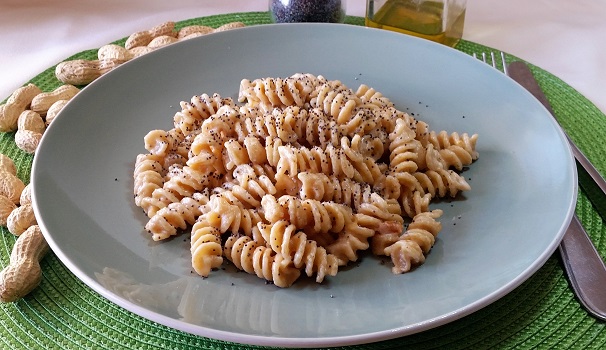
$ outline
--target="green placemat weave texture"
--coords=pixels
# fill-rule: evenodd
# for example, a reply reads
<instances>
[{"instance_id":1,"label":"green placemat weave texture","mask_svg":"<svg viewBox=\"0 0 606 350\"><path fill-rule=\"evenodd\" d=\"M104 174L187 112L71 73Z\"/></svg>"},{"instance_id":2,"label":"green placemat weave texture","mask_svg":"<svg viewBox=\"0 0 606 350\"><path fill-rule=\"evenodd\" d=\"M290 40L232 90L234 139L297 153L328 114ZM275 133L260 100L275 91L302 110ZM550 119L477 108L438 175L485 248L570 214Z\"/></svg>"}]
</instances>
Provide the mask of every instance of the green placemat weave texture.
<instances>
[{"instance_id":1,"label":"green placemat weave texture","mask_svg":"<svg viewBox=\"0 0 606 350\"><path fill-rule=\"evenodd\" d=\"M260 348L209 339L181 332L144 319L110 302L86 286L65 267L52 252L42 261L43 277L41 285L26 297L14 303L0 304L0 349L36 349L40 348L83 349L219 349ZM554 348L571 349L606 348L606 324L589 317L574 297L561 266L558 253L553 255L539 271L519 287L500 300L462 319L428 331L402 338L376 343L347 347L343 349L394 349L407 348L422 349L445 348L505 349ZM570 136L594 163L602 173L606 175L606 148L601 144L606 137L606 116L590 102L562 81L540 68L532 66L532 70L552 103L556 115ZM603 220L588 200L584 192L580 191L577 206L577 213L604 259L606 255L606 229ZM271 23L267 12L218 15L178 22L178 27L197 24L215 27L234 21L240 21L248 25ZM33 157L19 150L14 143L14 133L0 133L0 152L12 158L18 167L18 176L28 184ZM16 238L5 228L0 228L0 265L6 266ZM50 67L30 81L45 91L51 91L62 84L54 77L54 67ZM466 53L495 51L490 48L462 40L456 48ZM96 49L81 52L67 59L96 59ZM363 18L347 17L348 24L363 25ZM124 45L125 38L114 43ZM508 60L519 60L508 55Z\"/></svg>"}]
</instances>

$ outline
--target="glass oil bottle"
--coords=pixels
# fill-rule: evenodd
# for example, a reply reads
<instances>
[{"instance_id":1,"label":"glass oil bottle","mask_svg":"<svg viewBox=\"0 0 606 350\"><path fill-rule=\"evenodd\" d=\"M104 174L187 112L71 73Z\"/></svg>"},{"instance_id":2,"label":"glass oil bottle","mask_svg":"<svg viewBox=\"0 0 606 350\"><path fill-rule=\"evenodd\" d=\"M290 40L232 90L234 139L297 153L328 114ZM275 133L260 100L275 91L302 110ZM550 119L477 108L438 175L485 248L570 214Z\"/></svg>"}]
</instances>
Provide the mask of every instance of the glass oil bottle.
<instances>
[{"instance_id":1,"label":"glass oil bottle","mask_svg":"<svg viewBox=\"0 0 606 350\"><path fill-rule=\"evenodd\" d=\"M380 28L399 32L420 37L450 46L455 46L462 37L464 24L466 5L466 0L367 0L365 23L368 27Z\"/></svg>"}]
</instances>

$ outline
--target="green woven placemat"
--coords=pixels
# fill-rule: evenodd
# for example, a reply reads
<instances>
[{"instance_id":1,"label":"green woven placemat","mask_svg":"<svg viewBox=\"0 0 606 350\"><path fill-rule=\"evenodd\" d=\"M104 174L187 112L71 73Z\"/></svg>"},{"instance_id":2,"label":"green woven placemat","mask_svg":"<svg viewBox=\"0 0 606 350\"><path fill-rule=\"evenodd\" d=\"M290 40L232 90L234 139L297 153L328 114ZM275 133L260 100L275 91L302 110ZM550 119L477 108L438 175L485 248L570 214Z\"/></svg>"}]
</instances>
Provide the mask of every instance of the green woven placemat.
<instances>
[{"instance_id":1,"label":"green woven placemat","mask_svg":"<svg viewBox=\"0 0 606 350\"><path fill-rule=\"evenodd\" d=\"M42 261L43 275L41 285L26 297L14 303L0 304L0 349L45 349L50 348L73 349L222 349L257 348L195 336L160 325L133 314L107 300L89 288L71 273L52 252ZM515 349L544 348L581 349L606 347L606 324L589 317L574 297L562 269L558 254L554 254L536 274L502 299L464 318L434 329L402 338L376 343L347 347L343 349L398 349L402 348L427 349L440 348ZM551 102L559 120L570 135L602 173L606 174L606 149L599 140L606 138L606 116L583 96L559 79L535 65L532 69ZM582 190L577 202L577 213L603 257L606 256L606 225ZM240 21L248 25L266 24L270 22L268 13L260 12L217 15L178 22L179 27L196 24L216 27L229 22ZM29 182L32 157L19 150L14 144L14 133L0 133L0 151L13 159L18 167L18 175L25 183ZM0 228L0 264L6 267L15 238L6 228ZM61 84L54 76L54 66L30 80L45 91L50 91ZM487 47L462 40L456 48L466 53L495 51ZM67 59L96 59L96 49L81 52ZM363 25L363 18L348 16L346 23ZM519 60L508 55L507 60ZM124 39L114 42L123 45Z\"/></svg>"}]
</instances>

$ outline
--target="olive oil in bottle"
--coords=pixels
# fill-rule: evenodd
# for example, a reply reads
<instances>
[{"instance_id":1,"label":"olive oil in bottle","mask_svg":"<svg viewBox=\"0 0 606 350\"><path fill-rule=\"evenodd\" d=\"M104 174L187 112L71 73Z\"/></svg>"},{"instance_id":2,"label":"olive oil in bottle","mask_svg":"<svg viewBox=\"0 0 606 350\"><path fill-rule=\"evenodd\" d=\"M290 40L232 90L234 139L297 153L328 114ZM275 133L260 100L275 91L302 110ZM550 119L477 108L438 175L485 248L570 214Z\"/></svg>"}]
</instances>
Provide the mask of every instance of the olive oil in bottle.
<instances>
[{"instance_id":1,"label":"olive oil in bottle","mask_svg":"<svg viewBox=\"0 0 606 350\"><path fill-rule=\"evenodd\" d=\"M455 46L462 36L465 13L465 1L437 0L430 1L418 0L367 0L367 5L365 23L368 27L380 28L412 35L420 37L450 46Z\"/></svg>"}]
</instances>

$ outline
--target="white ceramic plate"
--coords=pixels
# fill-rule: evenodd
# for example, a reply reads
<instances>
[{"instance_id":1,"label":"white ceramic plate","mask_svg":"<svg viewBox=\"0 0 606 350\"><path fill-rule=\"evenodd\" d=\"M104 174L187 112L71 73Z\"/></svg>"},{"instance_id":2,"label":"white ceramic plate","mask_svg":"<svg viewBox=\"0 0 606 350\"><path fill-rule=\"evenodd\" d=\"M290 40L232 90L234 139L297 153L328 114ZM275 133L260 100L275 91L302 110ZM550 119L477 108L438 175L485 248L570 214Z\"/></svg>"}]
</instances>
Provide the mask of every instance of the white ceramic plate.
<instances>
[{"instance_id":1,"label":"white ceramic plate","mask_svg":"<svg viewBox=\"0 0 606 350\"><path fill-rule=\"evenodd\" d=\"M55 254L82 281L111 301L150 320L198 335L249 344L308 347L346 345L394 338L433 328L465 316L502 297L532 275L555 250L572 215L576 194L576 174L572 157L562 134L546 110L518 85L490 67L454 49L395 33L346 25L314 24L256 26L219 33L179 43L134 60L103 76L81 92L66 107L45 134L33 166L34 201L39 224ZM432 207L444 209L443 229L425 264L408 274L394 275L378 258L364 257L357 267L348 268L319 285L301 281L288 289L280 289L248 274L220 269L204 280L191 273L189 243L184 235L163 243L153 242L143 228L147 216L133 204L133 166L136 155L145 152L142 139L150 129L172 129L172 118L182 100L188 100L195 94L216 92L236 98L241 78L284 77L301 71L340 80L353 89L363 82L383 93L399 107L430 123L431 129L478 133L480 158L465 175L473 189L452 203L442 202Z\"/></svg>"}]
</instances>

